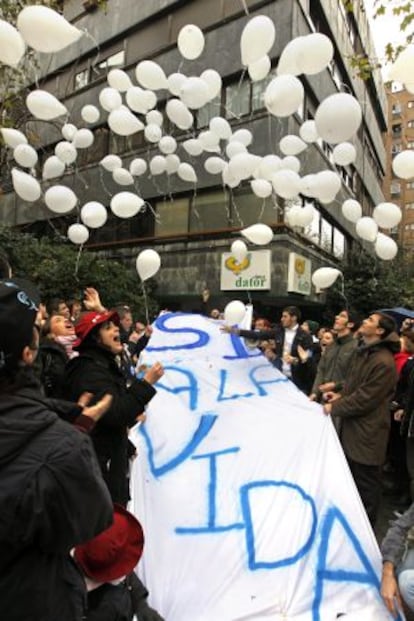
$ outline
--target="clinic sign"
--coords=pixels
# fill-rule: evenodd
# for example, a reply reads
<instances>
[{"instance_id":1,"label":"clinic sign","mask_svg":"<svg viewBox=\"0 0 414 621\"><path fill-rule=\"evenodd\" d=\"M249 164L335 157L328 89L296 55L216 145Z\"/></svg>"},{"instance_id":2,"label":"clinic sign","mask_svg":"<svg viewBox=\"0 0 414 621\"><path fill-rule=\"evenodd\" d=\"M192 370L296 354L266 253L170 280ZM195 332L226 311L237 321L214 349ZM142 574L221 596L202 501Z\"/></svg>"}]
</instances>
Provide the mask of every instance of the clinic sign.
<instances>
[{"instance_id":1,"label":"clinic sign","mask_svg":"<svg viewBox=\"0 0 414 621\"><path fill-rule=\"evenodd\" d=\"M298 293L304 295L310 295L311 291L311 261L303 256L296 253L290 252L289 254L288 277L288 284L287 291L291 293Z\"/></svg>"},{"instance_id":2,"label":"clinic sign","mask_svg":"<svg viewBox=\"0 0 414 621\"><path fill-rule=\"evenodd\" d=\"M249 251L245 258L240 261L231 253L223 253L221 260L221 273L220 290L269 290L271 287L271 250Z\"/></svg>"}]
</instances>

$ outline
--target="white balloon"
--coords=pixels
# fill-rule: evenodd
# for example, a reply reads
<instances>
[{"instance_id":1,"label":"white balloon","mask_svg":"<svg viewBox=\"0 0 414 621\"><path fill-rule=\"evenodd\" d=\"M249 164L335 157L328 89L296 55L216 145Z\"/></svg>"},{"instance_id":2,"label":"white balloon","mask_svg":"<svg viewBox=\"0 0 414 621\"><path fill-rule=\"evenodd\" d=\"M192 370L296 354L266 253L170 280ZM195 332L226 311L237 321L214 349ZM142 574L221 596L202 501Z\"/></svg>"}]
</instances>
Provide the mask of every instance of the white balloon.
<instances>
[{"instance_id":1,"label":"white balloon","mask_svg":"<svg viewBox=\"0 0 414 621\"><path fill-rule=\"evenodd\" d=\"M132 87L132 83L127 73L120 69L115 68L110 70L107 76L107 80L110 87L115 89L121 92L125 92Z\"/></svg>"},{"instance_id":2,"label":"white balloon","mask_svg":"<svg viewBox=\"0 0 414 621\"><path fill-rule=\"evenodd\" d=\"M336 145L333 151L333 160L337 165L342 166L346 166L354 162L356 158L356 150L353 144L348 142L344 142Z\"/></svg>"},{"instance_id":3,"label":"white balloon","mask_svg":"<svg viewBox=\"0 0 414 621\"><path fill-rule=\"evenodd\" d=\"M16 193L19 197L28 202L35 202L40 198L41 194L41 188L39 182L32 176L28 174L23 172L16 168L12 168L12 179L13 187Z\"/></svg>"},{"instance_id":4,"label":"white balloon","mask_svg":"<svg viewBox=\"0 0 414 621\"><path fill-rule=\"evenodd\" d=\"M311 203L307 203L304 207L300 207L297 217L297 225L305 228L311 224L315 216L315 209Z\"/></svg>"},{"instance_id":5,"label":"white balloon","mask_svg":"<svg viewBox=\"0 0 414 621\"><path fill-rule=\"evenodd\" d=\"M281 75L273 79L268 85L265 92L264 100L267 110L273 115L279 117L285 117L294 113L303 102L304 94L304 87L300 80L294 76L290 75Z\"/></svg>"},{"instance_id":6,"label":"white balloon","mask_svg":"<svg viewBox=\"0 0 414 621\"><path fill-rule=\"evenodd\" d=\"M398 247L395 241L391 238L379 232L377 238L375 242L375 251L378 257L383 260L390 260L394 259L398 251Z\"/></svg>"},{"instance_id":7,"label":"white balloon","mask_svg":"<svg viewBox=\"0 0 414 621\"><path fill-rule=\"evenodd\" d=\"M167 80L168 88L172 95L176 96L180 95L181 88L188 77L181 73L173 73L168 76Z\"/></svg>"},{"instance_id":8,"label":"white balloon","mask_svg":"<svg viewBox=\"0 0 414 621\"><path fill-rule=\"evenodd\" d=\"M167 165L165 157L164 157L160 155L156 155L150 160L149 164L149 168L152 175L155 176L163 173L166 172Z\"/></svg>"},{"instance_id":9,"label":"white balloon","mask_svg":"<svg viewBox=\"0 0 414 621\"><path fill-rule=\"evenodd\" d=\"M68 165L73 163L77 157L77 151L75 147L71 142L65 141L60 141L55 147L55 154L63 163Z\"/></svg>"},{"instance_id":10,"label":"white balloon","mask_svg":"<svg viewBox=\"0 0 414 621\"><path fill-rule=\"evenodd\" d=\"M152 110L147 113L145 118L147 125L152 124L158 125L161 128L163 124L164 119L162 113L157 110Z\"/></svg>"},{"instance_id":11,"label":"white balloon","mask_svg":"<svg viewBox=\"0 0 414 621\"><path fill-rule=\"evenodd\" d=\"M405 83L405 87L408 83L412 82L412 77L414 69L414 45L412 44L405 47L398 56L395 62L392 66L389 73L389 78L392 80L399 81Z\"/></svg>"},{"instance_id":12,"label":"white balloon","mask_svg":"<svg viewBox=\"0 0 414 621\"><path fill-rule=\"evenodd\" d=\"M307 147L307 145L302 139L295 135L286 135L280 140L279 145L281 152L285 155L290 155L294 156L304 151Z\"/></svg>"},{"instance_id":13,"label":"white balloon","mask_svg":"<svg viewBox=\"0 0 414 621\"><path fill-rule=\"evenodd\" d=\"M20 144L15 147L13 152L13 156L16 162L21 166L26 168L30 168L34 167L38 160L38 156L36 150L28 144Z\"/></svg>"},{"instance_id":14,"label":"white balloon","mask_svg":"<svg viewBox=\"0 0 414 621\"><path fill-rule=\"evenodd\" d=\"M180 163L180 158L174 153L170 154L169 154L165 156L166 163L166 171L168 175L174 174L177 173Z\"/></svg>"},{"instance_id":15,"label":"white balloon","mask_svg":"<svg viewBox=\"0 0 414 621\"><path fill-rule=\"evenodd\" d=\"M216 70L212 69L207 69L201 73L200 77L207 85L209 97L209 100L212 100L220 95L222 87L222 80L220 74Z\"/></svg>"},{"instance_id":16,"label":"white balloon","mask_svg":"<svg viewBox=\"0 0 414 621\"><path fill-rule=\"evenodd\" d=\"M90 228L99 228L103 226L106 222L108 216L106 208L100 203L96 201L92 201L85 203L81 209L80 214L81 219L84 225Z\"/></svg>"},{"instance_id":17,"label":"white balloon","mask_svg":"<svg viewBox=\"0 0 414 621\"><path fill-rule=\"evenodd\" d=\"M79 40L84 33L72 25L61 15L55 11L45 6L33 5L24 8L19 14L17 20L17 27L27 44L38 52L51 53L60 51L69 45Z\"/></svg>"},{"instance_id":18,"label":"white balloon","mask_svg":"<svg viewBox=\"0 0 414 621\"><path fill-rule=\"evenodd\" d=\"M324 34L318 32L316 33L312 33L303 37L301 42L298 61L298 65L301 72L307 75L313 75L319 73L328 67L332 60L334 55L334 48L330 39Z\"/></svg>"},{"instance_id":19,"label":"white balloon","mask_svg":"<svg viewBox=\"0 0 414 621\"><path fill-rule=\"evenodd\" d=\"M402 218L402 214L401 210L399 206L393 203L389 202L384 202L379 204L374 208L373 213L373 218L379 227L389 229L393 228L399 224Z\"/></svg>"},{"instance_id":20,"label":"white balloon","mask_svg":"<svg viewBox=\"0 0 414 621\"><path fill-rule=\"evenodd\" d=\"M410 179L414 177L414 150L404 150L395 156L392 162L392 170L396 176L402 179Z\"/></svg>"},{"instance_id":21,"label":"white balloon","mask_svg":"<svg viewBox=\"0 0 414 621\"><path fill-rule=\"evenodd\" d=\"M253 193L260 198L265 198L271 195L273 190L272 185L269 181L262 179L253 179L250 183Z\"/></svg>"},{"instance_id":22,"label":"white balloon","mask_svg":"<svg viewBox=\"0 0 414 621\"><path fill-rule=\"evenodd\" d=\"M378 234L378 227L375 221L370 217L364 217L360 218L356 223L356 233L360 238L370 242L374 242Z\"/></svg>"},{"instance_id":23,"label":"white balloon","mask_svg":"<svg viewBox=\"0 0 414 621\"><path fill-rule=\"evenodd\" d=\"M357 132L362 120L362 113L360 104L353 96L346 93L336 93L323 100L318 107L315 116L315 122L318 134L325 141L332 144L336 144L348 140Z\"/></svg>"},{"instance_id":24,"label":"white balloon","mask_svg":"<svg viewBox=\"0 0 414 621\"><path fill-rule=\"evenodd\" d=\"M100 116L100 112L98 108L96 106L92 105L86 105L82 107L81 112L81 116L84 121L91 124L96 122L99 121Z\"/></svg>"},{"instance_id":25,"label":"white balloon","mask_svg":"<svg viewBox=\"0 0 414 621\"><path fill-rule=\"evenodd\" d=\"M117 168L121 168L122 166L122 161L121 159L118 155L110 154L106 156L100 161L100 165L107 170L107 171L112 172Z\"/></svg>"},{"instance_id":26,"label":"white balloon","mask_svg":"<svg viewBox=\"0 0 414 621\"><path fill-rule=\"evenodd\" d=\"M254 82L263 80L269 73L271 68L271 62L269 57L266 55L261 58L256 61L256 62L249 64L248 68L248 72L251 79Z\"/></svg>"},{"instance_id":27,"label":"white balloon","mask_svg":"<svg viewBox=\"0 0 414 621\"><path fill-rule=\"evenodd\" d=\"M232 134L232 129L228 121L223 118L218 116L211 119L209 123L209 129L218 136L219 140L224 139L228 140Z\"/></svg>"},{"instance_id":28,"label":"white balloon","mask_svg":"<svg viewBox=\"0 0 414 621\"><path fill-rule=\"evenodd\" d=\"M223 184L229 186L227 187L233 188L237 187L240 183L240 179L231 175L230 170L228 164L226 164L223 169L222 176Z\"/></svg>"},{"instance_id":29,"label":"white balloon","mask_svg":"<svg viewBox=\"0 0 414 621\"><path fill-rule=\"evenodd\" d=\"M257 178L262 178L271 181L273 174L279 170L281 165L281 159L277 156L272 154L264 156L259 164L257 171L255 174L255 177L257 174Z\"/></svg>"},{"instance_id":30,"label":"white balloon","mask_svg":"<svg viewBox=\"0 0 414 621\"><path fill-rule=\"evenodd\" d=\"M180 178L184 181L194 183L198 182L197 181L197 176L194 169L190 164L186 163L180 163L177 173Z\"/></svg>"},{"instance_id":31,"label":"white balloon","mask_svg":"<svg viewBox=\"0 0 414 621\"><path fill-rule=\"evenodd\" d=\"M41 120L53 120L63 115L68 113L67 109L55 96L48 92L43 90L37 89L38 90L31 91L26 98L26 106L33 116Z\"/></svg>"},{"instance_id":32,"label":"white balloon","mask_svg":"<svg viewBox=\"0 0 414 621\"><path fill-rule=\"evenodd\" d=\"M220 152L219 145L219 139L215 133L209 130L200 132L198 138L199 142L205 151Z\"/></svg>"},{"instance_id":33,"label":"white balloon","mask_svg":"<svg viewBox=\"0 0 414 621\"><path fill-rule=\"evenodd\" d=\"M272 229L268 226L264 224L255 224L241 230L241 234L247 239L251 242L257 245L267 245L272 241L273 237L273 233Z\"/></svg>"},{"instance_id":34,"label":"white balloon","mask_svg":"<svg viewBox=\"0 0 414 621\"><path fill-rule=\"evenodd\" d=\"M144 174L147 170L147 164L145 160L141 158L136 158L131 161L129 168L130 172L133 176L140 176Z\"/></svg>"},{"instance_id":35,"label":"white balloon","mask_svg":"<svg viewBox=\"0 0 414 621\"><path fill-rule=\"evenodd\" d=\"M129 192L121 192L114 195L111 200L110 205L111 210L117 217L124 218L129 218L135 216L140 210L144 204L143 199L133 193Z\"/></svg>"},{"instance_id":36,"label":"white balloon","mask_svg":"<svg viewBox=\"0 0 414 621\"><path fill-rule=\"evenodd\" d=\"M189 24L181 28L177 38L177 47L182 57L189 60L193 60L199 57L203 51L205 43L204 36L200 28L193 24Z\"/></svg>"},{"instance_id":37,"label":"white balloon","mask_svg":"<svg viewBox=\"0 0 414 621\"><path fill-rule=\"evenodd\" d=\"M94 134L88 129L83 128L78 130L75 135L73 139L73 144L76 148L80 148L80 149L89 147L93 144L94 140Z\"/></svg>"},{"instance_id":38,"label":"white balloon","mask_svg":"<svg viewBox=\"0 0 414 621\"><path fill-rule=\"evenodd\" d=\"M65 169L65 164L55 155L48 157L44 163L42 173L42 179L47 180L55 178L60 176L64 173Z\"/></svg>"},{"instance_id":39,"label":"white balloon","mask_svg":"<svg viewBox=\"0 0 414 621\"><path fill-rule=\"evenodd\" d=\"M316 129L316 125L314 120L306 120L301 126L299 130L299 134L302 139L303 140L308 143L312 143L318 141L318 134Z\"/></svg>"},{"instance_id":40,"label":"white balloon","mask_svg":"<svg viewBox=\"0 0 414 621\"><path fill-rule=\"evenodd\" d=\"M194 121L193 116L183 102L178 99L174 98L168 101L166 105L166 113L169 119L179 128L183 130L187 130L192 126Z\"/></svg>"},{"instance_id":41,"label":"white balloon","mask_svg":"<svg viewBox=\"0 0 414 621\"><path fill-rule=\"evenodd\" d=\"M6 145L14 149L16 147L21 144L27 144L28 140L24 134L18 130L10 128L1 128L2 137Z\"/></svg>"},{"instance_id":42,"label":"white balloon","mask_svg":"<svg viewBox=\"0 0 414 621\"><path fill-rule=\"evenodd\" d=\"M129 136L145 128L143 124L126 106L123 106L111 111L108 116L108 124L111 130L115 133L122 136Z\"/></svg>"},{"instance_id":43,"label":"white balloon","mask_svg":"<svg viewBox=\"0 0 414 621\"><path fill-rule=\"evenodd\" d=\"M3 20L0 20L0 62L11 67L17 67L26 50L26 45L21 35L14 26Z\"/></svg>"},{"instance_id":44,"label":"white balloon","mask_svg":"<svg viewBox=\"0 0 414 621\"><path fill-rule=\"evenodd\" d=\"M239 142L243 144L243 145L247 147L251 144L253 139L253 135L251 131L246 129L240 129L236 131L235 131L230 138L229 142Z\"/></svg>"},{"instance_id":45,"label":"white balloon","mask_svg":"<svg viewBox=\"0 0 414 621\"><path fill-rule=\"evenodd\" d=\"M47 206L53 212L60 214L65 214L70 212L77 205L77 197L71 189L62 185L57 185L49 188L45 193L44 199Z\"/></svg>"},{"instance_id":46,"label":"white balloon","mask_svg":"<svg viewBox=\"0 0 414 621\"><path fill-rule=\"evenodd\" d=\"M264 15L259 15L249 20L243 30L240 43L242 64L247 66L257 61L267 54L273 46L275 39L275 28L272 20L268 17Z\"/></svg>"},{"instance_id":47,"label":"white balloon","mask_svg":"<svg viewBox=\"0 0 414 621\"><path fill-rule=\"evenodd\" d=\"M149 124L149 125L145 126L144 133L145 139L149 142L154 143L158 143L160 140L162 136L162 132L161 128L157 125L153 123Z\"/></svg>"},{"instance_id":48,"label":"white balloon","mask_svg":"<svg viewBox=\"0 0 414 621\"><path fill-rule=\"evenodd\" d=\"M362 217L362 208L359 202L354 199L348 199L343 202L342 207L342 213L345 218L349 221L355 223Z\"/></svg>"},{"instance_id":49,"label":"white balloon","mask_svg":"<svg viewBox=\"0 0 414 621\"><path fill-rule=\"evenodd\" d=\"M157 273L160 268L161 264L161 259L158 253L151 249L147 249L140 252L136 260L136 267L138 274L142 281L144 281L152 277Z\"/></svg>"},{"instance_id":50,"label":"white balloon","mask_svg":"<svg viewBox=\"0 0 414 621\"><path fill-rule=\"evenodd\" d=\"M245 145L238 141L232 141L227 144L225 151L228 158L231 159L237 155L243 153L247 153L247 149Z\"/></svg>"},{"instance_id":51,"label":"white balloon","mask_svg":"<svg viewBox=\"0 0 414 621\"><path fill-rule=\"evenodd\" d=\"M198 77L189 77L183 84L180 91L180 97L182 102L190 109L199 109L205 105L209 99L209 89L205 81Z\"/></svg>"},{"instance_id":52,"label":"white balloon","mask_svg":"<svg viewBox=\"0 0 414 621\"><path fill-rule=\"evenodd\" d=\"M144 90L143 93L143 100L146 106L147 110L150 110L155 107L155 106L157 102L157 97L155 93L151 90Z\"/></svg>"},{"instance_id":53,"label":"white balloon","mask_svg":"<svg viewBox=\"0 0 414 621\"><path fill-rule=\"evenodd\" d=\"M203 147L201 143L198 139L188 139L182 143L182 146L186 152L190 155L195 157L200 155L203 151Z\"/></svg>"},{"instance_id":54,"label":"white balloon","mask_svg":"<svg viewBox=\"0 0 414 621\"><path fill-rule=\"evenodd\" d=\"M280 167L281 170L285 169L294 171L295 173L299 173L301 166L300 160L295 156L290 156L290 155L285 157L281 160Z\"/></svg>"},{"instance_id":55,"label":"white balloon","mask_svg":"<svg viewBox=\"0 0 414 621\"><path fill-rule=\"evenodd\" d=\"M315 178L315 182L316 196L319 198L328 200L328 198L330 203L335 197L341 188L342 183L341 178L338 174L333 171L329 170L324 170L316 174Z\"/></svg>"},{"instance_id":56,"label":"white balloon","mask_svg":"<svg viewBox=\"0 0 414 621\"><path fill-rule=\"evenodd\" d=\"M138 63L135 70L137 80L145 89L156 90L166 88L168 88L167 78L162 68L154 61L145 60Z\"/></svg>"},{"instance_id":57,"label":"white balloon","mask_svg":"<svg viewBox=\"0 0 414 621\"><path fill-rule=\"evenodd\" d=\"M231 248L231 252L238 262L239 263L241 263L246 257L248 253L248 250L246 244L241 240L236 240L232 243Z\"/></svg>"},{"instance_id":58,"label":"white balloon","mask_svg":"<svg viewBox=\"0 0 414 621\"><path fill-rule=\"evenodd\" d=\"M124 169L123 167L113 169L112 175L114 182L120 185L125 186L132 185L134 181L132 175L129 170Z\"/></svg>"},{"instance_id":59,"label":"white balloon","mask_svg":"<svg viewBox=\"0 0 414 621\"><path fill-rule=\"evenodd\" d=\"M171 136L163 136L159 142L159 148L161 152L167 155L175 152L177 148L177 143L175 139Z\"/></svg>"},{"instance_id":60,"label":"white balloon","mask_svg":"<svg viewBox=\"0 0 414 621\"><path fill-rule=\"evenodd\" d=\"M75 223L68 227L67 236L71 242L77 245L81 245L85 243L89 238L89 232L86 226L82 224Z\"/></svg>"},{"instance_id":61,"label":"white balloon","mask_svg":"<svg viewBox=\"0 0 414 621\"><path fill-rule=\"evenodd\" d=\"M279 59L276 72L278 76L285 75L290 75L294 76L298 75L302 72L299 66L299 62L302 46L303 36L299 36L288 42L288 44L283 49Z\"/></svg>"},{"instance_id":62,"label":"white balloon","mask_svg":"<svg viewBox=\"0 0 414 621\"><path fill-rule=\"evenodd\" d=\"M242 322L245 316L246 312L246 306L240 301L236 300L227 304L224 310L224 318L227 323L233 326Z\"/></svg>"},{"instance_id":63,"label":"white balloon","mask_svg":"<svg viewBox=\"0 0 414 621\"><path fill-rule=\"evenodd\" d=\"M131 86L126 93L126 102L129 108L134 111L142 114L146 114L149 108L147 104L145 93L146 91L137 86Z\"/></svg>"},{"instance_id":64,"label":"white balloon","mask_svg":"<svg viewBox=\"0 0 414 621\"><path fill-rule=\"evenodd\" d=\"M309 174L302 177L300 185L300 193L301 193L308 197L317 197L317 181L316 174Z\"/></svg>"},{"instance_id":65,"label":"white balloon","mask_svg":"<svg viewBox=\"0 0 414 621\"><path fill-rule=\"evenodd\" d=\"M61 130L62 135L65 139L67 141L72 141L75 135L78 130L76 126L70 123L65 123L67 124L64 124Z\"/></svg>"},{"instance_id":66,"label":"white balloon","mask_svg":"<svg viewBox=\"0 0 414 621\"><path fill-rule=\"evenodd\" d=\"M122 98L118 90L109 87L105 87L100 91L99 96L99 102L102 108L108 112L110 112L119 108L122 106Z\"/></svg>"},{"instance_id":67,"label":"white balloon","mask_svg":"<svg viewBox=\"0 0 414 621\"><path fill-rule=\"evenodd\" d=\"M218 174L222 173L226 164L224 160L222 158L213 156L206 159L204 166L205 170L210 174Z\"/></svg>"},{"instance_id":68,"label":"white balloon","mask_svg":"<svg viewBox=\"0 0 414 621\"><path fill-rule=\"evenodd\" d=\"M292 205L286 213L285 211L285 219L288 224L292 227L296 227L303 226L301 223L301 215L302 207L296 204Z\"/></svg>"},{"instance_id":69,"label":"white balloon","mask_svg":"<svg viewBox=\"0 0 414 621\"><path fill-rule=\"evenodd\" d=\"M342 273L341 271L335 268L329 267L322 267L313 272L312 277L312 282L317 289L325 289L331 287Z\"/></svg>"},{"instance_id":70,"label":"white balloon","mask_svg":"<svg viewBox=\"0 0 414 621\"><path fill-rule=\"evenodd\" d=\"M271 179L275 192L281 197L287 199L293 199L299 194L301 187L301 180L298 174L291 170L284 169L278 171L272 175Z\"/></svg>"}]
</instances>

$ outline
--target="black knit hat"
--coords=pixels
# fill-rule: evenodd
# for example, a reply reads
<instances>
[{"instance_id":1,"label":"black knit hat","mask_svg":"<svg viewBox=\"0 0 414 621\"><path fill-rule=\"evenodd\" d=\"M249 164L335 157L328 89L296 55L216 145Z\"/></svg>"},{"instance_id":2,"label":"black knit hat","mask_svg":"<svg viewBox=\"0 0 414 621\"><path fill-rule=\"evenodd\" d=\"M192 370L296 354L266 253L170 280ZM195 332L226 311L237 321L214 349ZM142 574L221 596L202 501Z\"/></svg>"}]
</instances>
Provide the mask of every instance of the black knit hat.
<instances>
[{"instance_id":1,"label":"black knit hat","mask_svg":"<svg viewBox=\"0 0 414 621\"><path fill-rule=\"evenodd\" d=\"M38 292L32 283L16 278L0 280L0 371L17 369L24 347L32 343L33 333L33 328L40 300Z\"/></svg>"}]
</instances>

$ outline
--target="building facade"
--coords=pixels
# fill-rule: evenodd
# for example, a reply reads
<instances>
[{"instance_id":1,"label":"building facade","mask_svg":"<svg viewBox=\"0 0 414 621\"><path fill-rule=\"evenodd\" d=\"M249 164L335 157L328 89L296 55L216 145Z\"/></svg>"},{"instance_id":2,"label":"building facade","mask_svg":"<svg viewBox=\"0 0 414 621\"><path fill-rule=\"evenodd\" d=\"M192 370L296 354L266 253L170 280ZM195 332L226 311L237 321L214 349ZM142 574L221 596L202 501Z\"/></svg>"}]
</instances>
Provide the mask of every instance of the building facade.
<instances>
[{"instance_id":1,"label":"building facade","mask_svg":"<svg viewBox=\"0 0 414 621\"><path fill-rule=\"evenodd\" d=\"M364 215L370 215L375 204L383 200L381 184L387 165L382 135L386 128L386 97L379 73L364 82L355 75L349 60L356 53L372 54L372 43L365 14L356 5L354 13L346 12L342 0L148 0L109 0L101 6L94 0L64 2L64 16L88 33L81 41L44 61L40 86L58 96L71 113L70 121L79 127L85 126L79 112L85 104L97 104L99 91L105 84L108 70L115 67L123 68L135 79L134 68L139 61L150 58L160 64L167 75L179 71L187 75L198 75L207 68L215 68L223 78L223 88L216 100L196 112L195 129L184 133L164 120L164 133L173 135L179 143L207 127L210 118L219 115L226 117L234 129L247 127L255 137L249 151L261 155L274 153L280 138L287 134L297 134L303 121L313 118L319 102L328 95L341 90L351 93L362 103L363 123L353 141L358 153L356 164L336 168L344 181L335 203L327 205L314 204L318 214L311 226L301 230L289 228L285 216L291 204L275 196L258 200L247 181L234 190L223 186L220 176L208 175L202 166L206 157L190 158L179 145L177 153L196 167L198 181L196 186L181 181L176 175L144 176L138 178L135 189L146 201L146 208L133 218L124 221L111 214L103 229L92 231L88 245L94 251L133 262L141 249L151 247L161 254L162 268L157 276L157 294L162 304L174 310L190 310L198 307L202 289L209 288L216 305L223 307L231 298L251 299L258 308L270 313L288 303L295 303L311 312L321 305L321 298L311 286L296 285L294 271L300 265L298 277L323 265L335 265L344 258L355 239L355 227L341 216L341 203L347 198L357 198L363 206ZM240 36L248 20L258 14L269 15L276 27L276 41L270 53L273 69L285 44L295 37L317 31L327 34L335 46L335 56L330 68L318 75L301 77L305 90L304 104L293 116L284 119L272 117L264 107L263 94L271 76L260 82L251 82L240 61ZM149 158L155 151L140 132L127 139L113 134L103 118L93 127L95 138L93 146L80 152L75 167L68 169L61 182L73 188L81 205L96 199L108 207L112 195L122 190L97 163L108 153L119 153L125 167L136 157ZM241 229L257 222L269 224L275 233L270 249L270 280L263 290L243 286L236 292L222 287L223 257ZM27 205L10 192L3 195L0 205L1 220L11 225L24 226L41 235L48 229L51 215L43 203ZM206 43L202 56L194 61L182 60L175 45L179 30L189 22L198 25L204 32ZM319 140L301 155L301 175L332 167L332 148ZM29 123L28 127L41 138L40 165L51 154L61 137L60 128L50 124ZM76 213L64 218L54 218L53 225L63 231L68 224L76 220ZM157 109L164 110L169 93L158 91Z\"/></svg>"}]
</instances>

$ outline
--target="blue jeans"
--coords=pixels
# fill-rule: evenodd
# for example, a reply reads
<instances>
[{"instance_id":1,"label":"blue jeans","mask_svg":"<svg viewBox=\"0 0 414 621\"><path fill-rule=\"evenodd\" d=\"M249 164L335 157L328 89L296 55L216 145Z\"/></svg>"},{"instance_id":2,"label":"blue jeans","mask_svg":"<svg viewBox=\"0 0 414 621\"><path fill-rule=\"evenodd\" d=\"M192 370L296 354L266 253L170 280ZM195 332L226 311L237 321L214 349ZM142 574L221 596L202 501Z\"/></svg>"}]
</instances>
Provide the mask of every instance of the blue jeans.
<instances>
[{"instance_id":1,"label":"blue jeans","mask_svg":"<svg viewBox=\"0 0 414 621\"><path fill-rule=\"evenodd\" d=\"M408 551L402 563L398 569L398 583L402 598L410 610L414 612L414 548L408 549Z\"/></svg>"}]
</instances>

